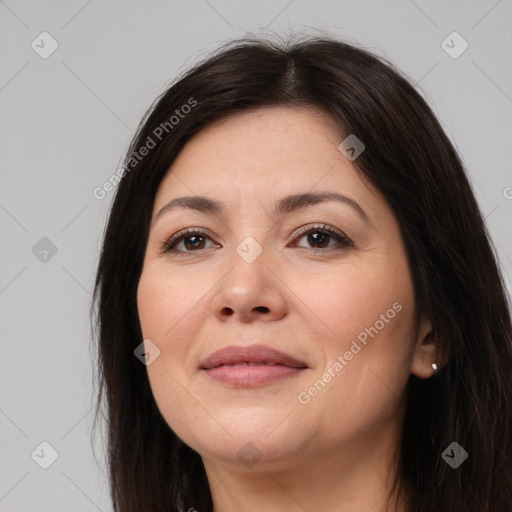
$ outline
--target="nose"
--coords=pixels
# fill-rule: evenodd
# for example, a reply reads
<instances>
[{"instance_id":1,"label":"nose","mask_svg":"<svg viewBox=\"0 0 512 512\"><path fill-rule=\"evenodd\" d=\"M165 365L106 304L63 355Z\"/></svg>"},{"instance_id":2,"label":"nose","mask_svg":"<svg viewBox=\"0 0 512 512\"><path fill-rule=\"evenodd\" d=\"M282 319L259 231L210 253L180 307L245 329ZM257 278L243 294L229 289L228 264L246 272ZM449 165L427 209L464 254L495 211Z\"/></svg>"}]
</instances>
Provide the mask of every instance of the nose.
<instances>
[{"instance_id":1,"label":"nose","mask_svg":"<svg viewBox=\"0 0 512 512\"><path fill-rule=\"evenodd\" d=\"M253 261L246 259L235 251L231 260L231 266L221 279L215 288L212 303L213 314L222 322L231 321L238 321L242 323L248 323L256 320L273 321L283 318L287 314L288 304L286 297L286 288L279 276L277 269L272 263L272 259L264 251Z\"/></svg>"}]
</instances>

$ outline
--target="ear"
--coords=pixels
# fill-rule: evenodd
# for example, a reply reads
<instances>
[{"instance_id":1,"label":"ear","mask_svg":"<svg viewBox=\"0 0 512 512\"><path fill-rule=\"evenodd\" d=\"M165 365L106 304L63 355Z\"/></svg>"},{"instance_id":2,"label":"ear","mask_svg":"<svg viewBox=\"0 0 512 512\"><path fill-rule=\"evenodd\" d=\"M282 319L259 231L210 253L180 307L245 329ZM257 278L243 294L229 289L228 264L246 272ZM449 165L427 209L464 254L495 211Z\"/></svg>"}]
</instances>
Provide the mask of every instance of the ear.
<instances>
[{"instance_id":1,"label":"ear","mask_svg":"<svg viewBox=\"0 0 512 512\"><path fill-rule=\"evenodd\" d=\"M423 317L421 320L417 336L415 350L411 366L411 373L422 379L430 378L435 372L432 366L432 363L436 363L439 369L441 366L441 362L439 358L439 351L435 343L435 337L430 319Z\"/></svg>"}]
</instances>

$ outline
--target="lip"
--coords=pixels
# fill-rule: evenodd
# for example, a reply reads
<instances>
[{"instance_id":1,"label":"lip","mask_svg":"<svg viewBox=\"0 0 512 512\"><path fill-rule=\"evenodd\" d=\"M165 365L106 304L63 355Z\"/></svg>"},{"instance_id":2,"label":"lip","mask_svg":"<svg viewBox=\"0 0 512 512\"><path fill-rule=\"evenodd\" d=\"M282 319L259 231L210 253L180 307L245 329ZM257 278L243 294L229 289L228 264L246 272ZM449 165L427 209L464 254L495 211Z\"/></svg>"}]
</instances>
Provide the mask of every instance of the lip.
<instances>
[{"instance_id":1,"label":"lip","mask_svg":"<svg viewBox=\"0 0 512 512\"><path fill-rule=\"evenodd\" d=\"M249 387L297 375L308 367L305 363L287 354L264 345L255 344L250 346L232 346L225 347L213 353L200 363L200 368L214 380L222 383L245 387Z\"/></svg>"}]
</instances>

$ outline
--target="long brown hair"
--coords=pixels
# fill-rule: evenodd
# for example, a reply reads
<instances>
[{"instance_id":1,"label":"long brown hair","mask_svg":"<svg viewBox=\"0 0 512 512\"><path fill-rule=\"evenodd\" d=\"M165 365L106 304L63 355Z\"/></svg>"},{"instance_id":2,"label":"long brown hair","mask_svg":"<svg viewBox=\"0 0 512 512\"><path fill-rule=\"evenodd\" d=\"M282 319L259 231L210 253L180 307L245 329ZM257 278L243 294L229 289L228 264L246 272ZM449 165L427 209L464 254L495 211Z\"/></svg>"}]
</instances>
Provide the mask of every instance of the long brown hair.
<instances>
[{"instance_id":1,"label":"long brown hair","mask_svg":"<svg viewBox=\"0 0 512 512\"><path fill-rule=\"evenodd\" d=\"M460 159L430 108L406 77L388 61L356 46L327 37L303 38L281 42L246 37L226 44L180 78L153 103L140 125L127 154L106 227L91 306L91 320L98 343L98 390L96 416L103 411L107 428L107 452L111 494L115 512L198 510L212 512L212 498L201 457L174 434L159 412L151 391L146 370L133 353L142 340L136 300L156 190L185 143L206 126L225 115L270 105L313 106L329 114L344 135L355 134L367 147L354 163L358 172L381 192L399 222L413 278L417 321L422 313L431 319L437 345L446 362L438 373L428 380L411 375L407 389L407 410L400 447L400 466L395 485L412 512L504 512L512 510L512 333L510 309L495 250ZM440 455L454 441L468 453L468 459L454 470ZM172 121L177 108L181 114Z\"/></svg>"}]
</instances>

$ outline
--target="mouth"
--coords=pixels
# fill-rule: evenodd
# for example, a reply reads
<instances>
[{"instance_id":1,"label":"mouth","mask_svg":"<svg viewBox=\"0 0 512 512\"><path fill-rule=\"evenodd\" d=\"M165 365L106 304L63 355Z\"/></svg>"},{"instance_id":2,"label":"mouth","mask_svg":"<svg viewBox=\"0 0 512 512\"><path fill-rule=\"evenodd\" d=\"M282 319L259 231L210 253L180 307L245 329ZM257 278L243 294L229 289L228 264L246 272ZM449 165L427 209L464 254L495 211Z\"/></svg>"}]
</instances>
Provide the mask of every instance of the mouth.
<instances>
[{"instance_id":1,"label":"mouth","mask_svg":"<svg viewBox=\"0 0 512 512\"><path fill-rule=\"evenodd\" d=\"M309 367L305 363L287 354L263 345L252 345L247 347L237 346L228 346L212 354L200 364L200 369L215 381L237 387L251 387L286 378L294 377Z\"/></svg>"}]
</instances>

